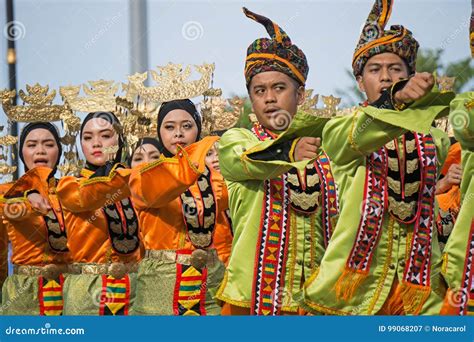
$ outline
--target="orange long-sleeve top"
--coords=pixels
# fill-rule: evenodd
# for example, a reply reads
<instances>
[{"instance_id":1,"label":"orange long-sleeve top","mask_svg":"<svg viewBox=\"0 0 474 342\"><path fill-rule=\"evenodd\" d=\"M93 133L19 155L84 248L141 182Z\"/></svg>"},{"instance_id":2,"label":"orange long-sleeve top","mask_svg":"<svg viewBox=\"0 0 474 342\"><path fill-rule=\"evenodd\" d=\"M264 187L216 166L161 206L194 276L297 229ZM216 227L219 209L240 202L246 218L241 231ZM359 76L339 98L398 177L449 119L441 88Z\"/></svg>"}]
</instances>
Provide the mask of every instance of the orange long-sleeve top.
<instances>
[{"instance_id":1,"label":"orange long-sleeve top","mask_svg":"<svg viewBox=\"0 0 474 342\"><path fill-rule=\"evenodd\" d=\"M4 222L3 217L0 221L0 289L8 274L8 235L6 225ZM6 183L4 184L0 184L0 195L2 195L8 191L12 185L12 183Z\"/></svg>"},{"instance_id":2,"label":"orange long-sleeve top","mask_svg":"<svg viewBox=\"0 0 474 342\"><path fill-rule=\"evenodd\" d=\"M119 215L123 220L124 214L119 202L126 201L130 196L130 191L128 185L130 174L130 169L114 168L108 176L89 178L95 173L86 169L81 170L81 177L68 176L61 178L58 184L57 191L60 202L63 206L68 236L68 246L74 263L81 263L136 262L141 259L143 251L141 247L130 253L119 253L113 248L109 229L109 225L104 207L115 203L119 209Z\"/></svg>"},{"instance_id":3,"label":"orange long-sleeve top","mask_svg":"<svg viewBox=\"0 0 474 342\"><path fill-rule=\"evenodd\" d=\"M454 213L455 212L459 211L461 199L461 193L458 185L453 185L448 191L442 194L437 195L436 198L438 202L440 208L446 212L451 209ZM457 142L450 146L446 159L441 170L441 175L446 176L451 165L456 164L461 164L461 146L459 142Z\"/></svg>"},{"instance_id":4,"label":"orange long-sleeve top","mask_svg":"<svg viewBox=\"0 0 474 342\"><path fill-rule=\"evenodd\" d=\"M207 137L202 140L179 150L176 156L172 158L163 157L152 163L139 165L133 169L130 179L130 187L134 203L139 211L139 215L145 249L160 250L173 250L184 249L191 250L195 249L188 237L186 224L184 220L182 206L179 196L188 189L196 200L198 214L201 215L203 211L202 203L199 199L200 193L196 183L200 174L204 171L206 153L218 138L214 137ZM228 202L227 191L223 179L215 179L211 178L211 184L217 204L217 211L227 210Z\"/></svg>"},{"instance_id":5,"label":"orange long-sleeve top","mask_svg":"<svg viewBox=\"0 0 474 342\"><path fill-rule=\"evenodd\" d=\"M70 255L66 248L66 237L62 236L57 239L49 231L46 222L46 216L50 216L59 222L55 225L55 230L65 232L65 223L63 218L62 209L56 194L56 179L51 175L52 169L45 167L37 167L27 172L11 186L2 198L2 218L12 245L12 263L16 265L29 265L40 266L50 264L67 264L70 260ZM35 190L47 200L52 208L48 214L44 215L32 208L27 197L27 191ZM58 249L56 245L58 241L65 247Z\"/></svg>"}]
</instances>

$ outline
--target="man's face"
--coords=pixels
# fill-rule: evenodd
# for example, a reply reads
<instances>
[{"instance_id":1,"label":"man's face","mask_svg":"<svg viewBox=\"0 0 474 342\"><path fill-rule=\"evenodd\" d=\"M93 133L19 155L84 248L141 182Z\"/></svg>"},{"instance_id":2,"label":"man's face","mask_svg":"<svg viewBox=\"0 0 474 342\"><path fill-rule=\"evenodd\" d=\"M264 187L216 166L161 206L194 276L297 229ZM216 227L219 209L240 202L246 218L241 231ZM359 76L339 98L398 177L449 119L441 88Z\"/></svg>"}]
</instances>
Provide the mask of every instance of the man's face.
<instances>
[{"instance_id":1,"label":"man's face","mask_svg":"<svg viewBox=\"0 0 474 342\"><path fill-rule=\"evenodd\" d=\"M393 53L382 53L374 56L369 59L363 69L362 75L357 76L358 85L360 90L365 93L369 103L372 103L378 99L384 90L390 88L392 84L400 80L408 78L408 69L406 63L397 55Z\"/></svg>"},{"instance_id":2,"label":"man's face","mask_svg":"<svg viewBox=\"0 0 474 342\"><path fill-rule=\"evenodd\" d=\"M289 125L293 117L297 111L297 106L303 103L305 94L303 86L299 86L295 80L283 73L275 71L269 71L260 73L254 76L249 85L249 94L252 105L252 109L261 125L269 129L275 131L285 130Z\"/></svg>"}]
</instances>

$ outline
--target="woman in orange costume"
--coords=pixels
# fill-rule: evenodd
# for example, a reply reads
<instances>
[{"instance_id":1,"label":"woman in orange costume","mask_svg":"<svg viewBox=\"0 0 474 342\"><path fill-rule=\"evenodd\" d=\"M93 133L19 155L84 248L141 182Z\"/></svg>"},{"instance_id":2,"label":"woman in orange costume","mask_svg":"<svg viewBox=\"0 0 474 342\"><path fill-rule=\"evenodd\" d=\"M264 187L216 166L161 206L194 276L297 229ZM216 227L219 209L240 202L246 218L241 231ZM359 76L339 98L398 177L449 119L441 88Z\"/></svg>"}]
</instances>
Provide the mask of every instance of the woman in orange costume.
<instances>
[{"instance_id":1,"label":"woman in orange costume","mask_svg":"<svg viewBox=\"0 0 474 342\"><path fill-rule=\"evenodd\" d=\"M439 210L436 219L436 223L441 250L443 250L446 243L452 231L458 214L460 209L461 198L460 185L462 176L461 157L461 148L459 142L455 142L450 147L448 151L448 155L441 170L441 176L436 185L436 199L439 206Z\"/></svg>"},{"instance_id":2,"label":"woman in orange costume","mask_svg":"<svg viewBox=\"0 0 474 342\"><path fill-rule=\"evenodd\" d=\"M227 196L218 185L211 181L210 172L205 166L205 155L217 138L208 137L198 142L201 129L201 118L194 105L190 100L178 100L162 104L158 116L158 136L162 145L162 155L159 160L135 167L132 172L130 183L134 204L140 211L140 225L143 229L145 257L140 265L137 280L137 296L133 313L140 314L175 315L215 315L220 313L220 308L213 296L223 277L224 265L219 260L212 241L216 218L219 212L226 209Z\"/></svg>"},{"instance_id":3,"label":"woman in orange costume","mask_svg":"<svg viewBox=\"0 0 474 342\"><path fill-rule=\"evenodd\" d=\"M20 157L24 164L26 173L6 192L2 199L3 217L12 246L12 262L14 266L14 274L8 277L4 284L2 294L2 313L8 315L61 315L63 310L63 301L62 292L64 277L70 257L67 245L67 238L62 209L56 194L56 188L57 180L54 176L61 154L61 146L58 132L56 127L49 123L36 122L28 124L23 130L20 137Z\"/></svg>"},{"instance_id":4,"label":"woman in orange costume","mask_svg":"<svg viewBox=\"0 0 474 342\"><path fill-rule=\"evenodd\" d=\"M64 284L64 296L65 300L64 311L66 315L128 315L135 296L135 284L137 264L141 258L138 218L129 198L130 194L128 186L130 171L119 164L123 142L122 137L119 133L119 121L112 112L98 112L87 115L82 124L80 134L82 150L87 163L79 178L71 176L63 177L58 184L58 196L64 208L65 219L67 223L69 240L68 244L71 254L73 263L70 268L70 275Z\"/></svg>"},{"instance_id":5,"label":"woman in orange costume","mask_svg":"<svg viewBox=\"0 0 474 342\"><path fill-rule=\"evenodd\" d=\"M138 142L136 147L130 160L130 164L131 168L133 168L143 163L149 163L159 159L161 154L160 150L159 150L161 146L158 140L149 137L145 137Z\"/></svg>"}]
</instances>

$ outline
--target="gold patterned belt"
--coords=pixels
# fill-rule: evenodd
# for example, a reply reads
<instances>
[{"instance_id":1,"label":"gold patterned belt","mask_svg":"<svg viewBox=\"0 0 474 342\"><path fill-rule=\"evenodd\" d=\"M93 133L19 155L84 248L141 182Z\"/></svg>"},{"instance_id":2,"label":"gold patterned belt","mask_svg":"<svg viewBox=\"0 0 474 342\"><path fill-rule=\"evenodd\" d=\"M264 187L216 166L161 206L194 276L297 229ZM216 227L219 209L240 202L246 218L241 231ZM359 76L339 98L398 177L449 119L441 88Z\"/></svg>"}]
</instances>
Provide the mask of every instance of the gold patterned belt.
<instances>
[{"instance_id":1,"label":"gold patterned belt","mask_svg":"<svg viewBox=\"0 0 474 342\"><path fill-rule=\"evenodd\" d=\"M123 278L126 274L131 273L136 273L138 269L138 263L134 262L127 263L117 262L107 264L91 263L76 263L69 265L69 273L74 274L83 274L100 275L105 274L113 276L115 279L119 279Z\"/></svg>"},{"instance_id":2,"label":"gold patterned belt","mask_svg":"<svg viewBox=\"0 0 474 342\"><path fill-rule=\"evenodd\" d=\"M198 269L203 269L201 268L212 266L219 261L216 249L205 250L201 249L197 249L187 254L185 251L184 253L174 250L145 250L145 258L149 258L172 263L176 263L184 265L191 265Z\"/></svg>"},{"instance_id":3,"label":"gold patterned belt","mask_svg":"<svg viewBox=\"0 0 474 342\"><path fill-rule=\"evenodd\" d=\"M17 275L34 276L41 276L49 280L54 280L58 278L61 273L68 273L68 264L49 264L44 266L24 265L13 265L13 274Z\"/></svg>"}]
</instances>

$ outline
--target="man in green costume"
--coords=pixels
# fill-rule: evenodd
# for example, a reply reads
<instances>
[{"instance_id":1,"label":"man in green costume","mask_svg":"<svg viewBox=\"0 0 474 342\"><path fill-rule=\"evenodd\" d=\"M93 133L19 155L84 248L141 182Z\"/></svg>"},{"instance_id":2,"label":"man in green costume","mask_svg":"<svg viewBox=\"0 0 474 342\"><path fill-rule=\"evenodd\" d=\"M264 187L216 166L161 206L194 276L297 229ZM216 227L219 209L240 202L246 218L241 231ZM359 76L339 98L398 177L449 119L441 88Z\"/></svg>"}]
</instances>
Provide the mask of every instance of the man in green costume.
<instances>
[{"instance_id":1,"label":"man in green costume","mask_svg":"<svg viewBox=\"0 0 474 342\"><path fill-rule=\"evenodd\" d=\"M450 121L456 138L460 143L462 148L461 157L463 173L461 185L461 207L451 234L444 249L442 273L449 287L441 312L442 314L473 315L474 291L473 285L474 277L474 183L473 177L474 173L474 91L457 95L451 104Z\"/></svg>"},{"instance_id":2,"label":"man in green costume","mask_svg":"<svg viewBox=\"0 0 474 342\"><path fill-rule=\"evenodd\" d=\"M365 24L353 58L353 71L360 89L367 95L367 102L356 108L351 115L333 119L324 127L322 147L331 159L331 166L339 191L340 215L329 246L318 269L311 276L296 297L303 307L311 311L329 314L438 314L445 291L440 275L441 257L434 224L435 203L434 196L438 170L444 161L449 147L448 137L441 131L431 126L436 117L447 114L452 93L440 93L433 90L434 78L427 73L415 74L415 66L418 44L408 29L398 25L384 30L392 9L393 0L376 0Z\"/></svg>"},{"instance_id":3,"label":"man in green costume","mask_svg":"<svg viewBox=\"0 0 474 342\"><path fill-rule=\"evenodd\" d=\"M271 38L256 39L248 48L245 71L246 82L254 113L258 120L251 130L237 128L227 131L220 140L219 153L221 171L227 182L229 194L229 204L234 230L232 250L224 280L217 294L218 298L225 302L222 314L240 314L273 315L297 313L299 308L292 295L300 289L305 277L315 270L321 259L332 232L332 227L337 216L337 196L327 156L318 150L319 140L323 127L327 120L303 113L297 113L298 105L303 104L308 66L304 53L292 43L289 37L277 24L266 18L244 9L246 16L264 25Z\"/></svg>"}]
</instances>

